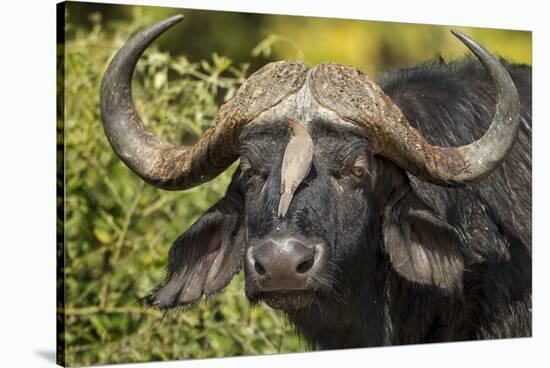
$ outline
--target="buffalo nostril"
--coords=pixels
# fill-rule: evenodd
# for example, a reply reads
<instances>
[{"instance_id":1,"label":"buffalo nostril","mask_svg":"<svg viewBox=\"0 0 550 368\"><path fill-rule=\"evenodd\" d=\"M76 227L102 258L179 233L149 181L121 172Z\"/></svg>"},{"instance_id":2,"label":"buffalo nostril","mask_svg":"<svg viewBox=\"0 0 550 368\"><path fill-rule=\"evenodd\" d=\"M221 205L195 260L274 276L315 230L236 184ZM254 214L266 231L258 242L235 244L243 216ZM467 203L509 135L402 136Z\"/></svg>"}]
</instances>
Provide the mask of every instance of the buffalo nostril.
<instances>
[{"instance_id":1,"label":"buffalo nostril","mask_svg":"<svg viewBox=\"0 0 550 368\"><path fill-rule=\"evenodd\" d=\"M316 260L316 248L307 246L297 241L291 239L278 242L272 240L264 243L256 247L249 248L247 259L251 272L267 282L278 283L276 282L288 283L293 280L294 286L303 284L305 277L314 267Z\"/></svg>"},{"instance_id":2,"label":"buffalo nostril","mask_svg":"<svg viewBox=\"0 0 550 368\"><path fill-rule=\"evenodd\" d=\"M301 263L297 266L296 271L300 274L302 274L306 272L312 268L314 261L314 256L310 257Z\"/></svg>"},{"instance_id":3,"label":"buffalo nostril","mask_svg":"<svg viewBox=\"0 0 550 368\"><path fill-rule=\"evenodd\" d=\"M266 273L265 268L258 262L254 262L254 267L257 273L262 276L263 275Z\"/></svg>"}]
</instances>

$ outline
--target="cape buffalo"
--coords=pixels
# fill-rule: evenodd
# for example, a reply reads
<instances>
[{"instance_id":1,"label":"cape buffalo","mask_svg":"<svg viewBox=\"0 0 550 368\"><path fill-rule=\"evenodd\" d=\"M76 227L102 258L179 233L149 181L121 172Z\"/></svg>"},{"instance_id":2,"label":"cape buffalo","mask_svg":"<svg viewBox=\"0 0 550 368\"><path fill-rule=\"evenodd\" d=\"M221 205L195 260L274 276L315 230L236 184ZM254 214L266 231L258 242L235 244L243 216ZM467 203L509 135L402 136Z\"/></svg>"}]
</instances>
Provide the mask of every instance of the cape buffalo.
<instances>
[{"instance_id":1,"label":"cape buffalo","mask_svg":"<svg viewBox=\"0 0 550 368\"><path fill-rule=\"evenodd\" d=\"M451 32L477 56L457 62L437 61L383 74L376 82L353 67L328 63L310 67L298 61L271 62L249 77L233 98L221 107L213 125L193 147L165 143L146 129L134 107L130 85L135 65L148 44L183 17L175 15L130 38L111 61L101 86L101 111L105 132L116 154L134 172L151 185L168 190L184 190L211 180L241 158L225 196L175 241L170 249L167 278L144 299L146 304L164 309L187 305L221 291L240 270L244 268L247 299L282 310L311 345L320 349L525 336L531 336L531 67L499 61L475 41L457 31ZM287 125L288 119L304 127L303 140L312 143L313 156L308 149L286 148L293 134ZM287 186L290 203L283 213L278 213L286 171L302 173L295 185Z\"/></svg>"}]
</instances>

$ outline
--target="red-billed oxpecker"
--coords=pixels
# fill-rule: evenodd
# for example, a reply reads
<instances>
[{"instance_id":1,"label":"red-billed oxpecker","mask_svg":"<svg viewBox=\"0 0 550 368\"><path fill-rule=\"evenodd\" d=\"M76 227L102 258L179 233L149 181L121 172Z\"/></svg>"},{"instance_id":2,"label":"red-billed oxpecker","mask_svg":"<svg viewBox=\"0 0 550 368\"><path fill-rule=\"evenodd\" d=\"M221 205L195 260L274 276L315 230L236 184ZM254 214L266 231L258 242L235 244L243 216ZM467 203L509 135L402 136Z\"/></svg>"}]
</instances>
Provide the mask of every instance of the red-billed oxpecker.
<instances>
[{"instance_id":1,"label":"red-billed oxpecker","mask_svg":"<svg viewBox=\"0 0 550 368\"><path fill-rule=\"evenodd\" d=\"M305 127L289 119L288 124L292 131L292 136L286 148L284 153L281 171L281 178L280 201L278 209L278 217L284 217L288 209L295 191L303 180L308 174L311 166L313 155L313 142Z\"/></svg>"}]
</instances>

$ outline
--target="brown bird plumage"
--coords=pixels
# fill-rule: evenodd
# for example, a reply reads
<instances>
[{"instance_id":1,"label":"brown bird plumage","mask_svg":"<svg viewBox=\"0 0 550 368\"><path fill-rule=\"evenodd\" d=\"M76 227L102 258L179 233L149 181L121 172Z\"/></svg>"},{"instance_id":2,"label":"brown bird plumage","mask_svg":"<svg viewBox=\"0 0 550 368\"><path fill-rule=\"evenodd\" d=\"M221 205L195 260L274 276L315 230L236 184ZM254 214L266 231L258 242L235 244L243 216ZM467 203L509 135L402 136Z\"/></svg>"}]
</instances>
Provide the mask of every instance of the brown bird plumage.
<instances>
[{"instance_id":1,"label":"brown bird plumage","mask_svg":"<svg viewBox=\"0 0 550 368\"><path fill-rule=\"evenodd\" d=\"M313 142L306 129L301 125L289 119L287 124L292 130L292 136L285 150L282 164L281 175L281 195L278 210L278 217L284 217L289 207L295 191L305 177L306 177L310 170L313 156Z\"/></svg>"}]
</instances>

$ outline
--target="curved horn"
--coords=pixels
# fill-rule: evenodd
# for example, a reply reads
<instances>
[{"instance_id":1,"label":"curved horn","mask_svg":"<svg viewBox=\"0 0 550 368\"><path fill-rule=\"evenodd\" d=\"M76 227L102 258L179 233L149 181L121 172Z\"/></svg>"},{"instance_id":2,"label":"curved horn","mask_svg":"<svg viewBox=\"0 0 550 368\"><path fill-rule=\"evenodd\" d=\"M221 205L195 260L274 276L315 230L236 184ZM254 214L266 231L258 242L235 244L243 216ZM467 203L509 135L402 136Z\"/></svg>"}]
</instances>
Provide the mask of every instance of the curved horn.
<instances>
[{"instance_id":1,"label":"curved horn","mask_svg":"<svg viewBox=\"0 0 550 368\"><path fill-rule=\"evenodd\" d=\"M112 60L106 72L102 83L100 95L100 106L104 129L107 137L115 152L132 171L152 185L169 190L184 190L211 180L222 172L239 157L239 133L243 125L252 120L255 116L279 102L283 97L295 88L299 80L303 79L305 65L298 63L274 63L266 66L251 76L241 87L234 97L221 107L212 127L205 132L194 146L175 145L163 141L146 129L134 106L131 88L131 82L135 67L141 55L154 40L169 28L183 19L183 15L177 15L160 22L134 36L121 48ZM278 88L273 88L273 83L277 78Z\"/></svg>"},{"instance_id":2,"label":"curved horn","mask_svg":"<svg viewBox=\"0 0 550 368\"><path fill-rule=\"evenodd\" d=\"M325 92L315 94L319 101L324 105L334 110L345 119L366 129L374 145L375 153L385 156L407 171L437 185L450 186L464 185L480 179L488 175L499 166L510 150L517 136L520 120L520 104L518 92L509 74L501 63L484 48L458 30L452 30L453 34L463 42L485 66L495 85L497 94L496 111L489 129L479 140L460 147L443 147L432 145L426 141L419 131L411 126L402 112L378 86L361 73L350 68L340 71L334 70L335 66L331 64L325 64L322 69L314 71L314 83L322 88L325 79L330 79L338 91L346 90L345 95Z\"/></svg>"},{"instance_id":3,"label":"curved horn","mask_svg":"<svg viewBox=\"0 0 550 368\"><path fill-rule=\"evenodd\" d=\"M465 44L476 56L485 67L492 79L496 89L497 97L495 113L489 128L480 139L464 146L456 148L470 167L470 172L461 176L456 176L454 180L463 183L473 182L487 176L499 166L511 149L517 137L520 124L520 114L521 106L518 91L508 72L500 62L483 47L461 32L454 29L450 31Z\"/></svg>"}]
</instances>

